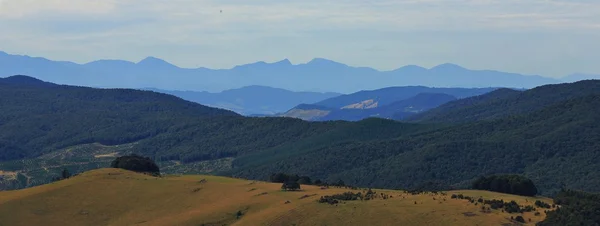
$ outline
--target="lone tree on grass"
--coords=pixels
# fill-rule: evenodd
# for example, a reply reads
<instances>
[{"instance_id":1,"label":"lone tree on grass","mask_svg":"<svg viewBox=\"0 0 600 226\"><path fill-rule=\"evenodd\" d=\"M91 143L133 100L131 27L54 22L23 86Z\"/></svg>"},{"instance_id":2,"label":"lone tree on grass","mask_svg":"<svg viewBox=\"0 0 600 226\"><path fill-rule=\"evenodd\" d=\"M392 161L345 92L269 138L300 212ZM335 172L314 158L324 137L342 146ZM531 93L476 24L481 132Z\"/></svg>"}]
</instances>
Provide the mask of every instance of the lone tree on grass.
<instances>
[{"instance_id":1,"label":"lone tree on grass","mask_svg":"<svg viewBox=\"0 0 600 226\"><path fill-rule=\"evenodd\" d=\"M119 168L136 172L152 174L154 176L159 176L160 172L159 168L155 162L152 159L134 154L130 155L118 157L111 163L111 168Z\"/></svg>"},{"instance_id":2,"label":"lone tree on grass","mask_svg":"<svg viewBox=\"0 0 600 226\"><path fill-rule=\"evenodd\" d=\"M298 182L294 181L287 181L283 183L281 187L282 190L292 190L290 191L300 190L300 184Z\"/></svg>"}]
</instances>

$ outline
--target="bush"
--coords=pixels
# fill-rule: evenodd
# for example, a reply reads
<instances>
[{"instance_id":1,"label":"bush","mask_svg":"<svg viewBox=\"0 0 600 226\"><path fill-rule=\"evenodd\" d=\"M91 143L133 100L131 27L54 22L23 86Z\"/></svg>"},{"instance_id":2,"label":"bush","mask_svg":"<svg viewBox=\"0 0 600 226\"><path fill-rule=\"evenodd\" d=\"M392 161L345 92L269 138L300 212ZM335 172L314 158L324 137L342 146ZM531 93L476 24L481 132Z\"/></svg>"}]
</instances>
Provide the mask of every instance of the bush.
<instances>
[{"instance_id":1,"label":"bush","mask_svg":"<svg viewBox=\"0 0 600 226\"><path fill-rule=\"evenodd\" d=\"M525 223L525 219L521 216L517 216L515 219L515 221L523 223Z\"/></svg>"},{"instance_id":2,"label":"bush","mask_svg":"<svg viewBox=\"0 0 600 226\"><path fill-rule=\"evenodd\" d=\"M111 164L111 168L119 168L136 172L144 173L148 173L152 175L156 176L160 175L160 170L156 163L150 158L133 154L131 155L117 157Z\"/></svg>"},{"instance_id":3,"label":"bush","mask_svg":"<svg viewBox=\"0 0 600 226\"><path fill-rule=\"evenodd\" d=\"M519 205L514 201L512 201L508 203L504 203L504 208L506 212L511 213L520 213L522 212Z\"/></svg>"},{"instance_id":4,"label":"bush","mask_svg":"<svg viewBox=\"0 0 600 226\"><path fill-rule=\"evenodd\" d=\"M542 208L547 208L547 209L551 208L551 205L542 201L538 200L536 200L535 205L536 206Z\"/></svg>"},{"instance_id":5,"label":"bush","mask_svg":"<svg viewBox=\"0 0 600 226\"><path fill-rule=\"evenodd\" d=\"M504 202L503 200L498 200L494 199L492 200L484 200L484 204L486 204L490 205L490 208L495 209L499 209L503 208L505 203Z\"/></svg>"},{"instance_id":6,"label":"bush","mask_svg":"<svg viewBox=\"0 0 600 226\"><path fill-rule=\"evenodd\" d=\"M375 192L370 189L369 190L364 193L364 194L360 192L356 193L350 192L345 192L341 194L338 194L323 196L318 200L319 203L323 203L336 204L340 202L338 201L346 201L365 200L365 201L374 199L377 197L376 192ZM387 199L386 195L381 194L382 199Z\"/></svg>"},{"instance_id":7,"label":"bush","mask_svg":"<svg viewBox=\"0 0 600 226\"><path fill-rule=\"evenodd\" d=\"M532 205L528 205L522 208L521 209L522 212L532 212L536 210L535 207L531 206Z\"/></svg>"}]
</instances>

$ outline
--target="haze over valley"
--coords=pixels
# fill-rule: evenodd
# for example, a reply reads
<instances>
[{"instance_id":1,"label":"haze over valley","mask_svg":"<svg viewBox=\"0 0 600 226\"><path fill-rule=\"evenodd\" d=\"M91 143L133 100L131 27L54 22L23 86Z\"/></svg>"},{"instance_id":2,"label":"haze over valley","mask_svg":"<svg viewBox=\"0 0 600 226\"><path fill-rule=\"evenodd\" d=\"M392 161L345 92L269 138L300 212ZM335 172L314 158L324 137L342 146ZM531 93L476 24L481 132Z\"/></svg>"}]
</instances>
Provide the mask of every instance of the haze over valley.
<instances>
[{"instance_id":1,"label":"haze over valley","mask_svg":"<svg viewBox=\"0 0 600 226\"><path fill-rule=\"evenodd\" d=\"M479 1L406 0L348 1L252 1L176 0L170 1L0 0L0 133L0 226L61 225L345 225L473 225L600 226L600 65L596 62L600 57L600 2L583 0Z\"/></svg>"}]
</instances>

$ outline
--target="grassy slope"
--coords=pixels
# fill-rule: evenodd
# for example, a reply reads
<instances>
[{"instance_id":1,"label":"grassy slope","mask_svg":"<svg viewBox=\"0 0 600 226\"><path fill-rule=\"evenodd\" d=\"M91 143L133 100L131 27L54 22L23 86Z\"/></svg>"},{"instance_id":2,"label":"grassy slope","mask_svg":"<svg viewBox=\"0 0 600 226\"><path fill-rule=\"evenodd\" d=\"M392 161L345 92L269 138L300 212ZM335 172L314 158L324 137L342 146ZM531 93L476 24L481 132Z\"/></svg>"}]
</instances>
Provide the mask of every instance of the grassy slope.
<instances>
[{"instance_id":1,"label":"grassy slope","mask_svg":"<svg viewBox=\"0 0 600 226\"><path fill-rule=\"evenodd\" d=\"M101 169L87 172L70 179L50 184L22 190L0 192L0 225L195 225L208 224L223 225L368 225L498 225L510 222L510 215L499 211L484 213L479 211L481 206L474 205L465 200L450 199L449 194L460 193L474 197L499 198L516 201L523 205L532 205L535 199L482 191L457 191L451 192L446 196L428 194L412 195L400 191L376 190L394 196L388 200L379 199L368 201L354 201L336 206L321 204L314 201L323 195L345 192L347 190L334 188L322 190L313 186L303 186L303 192L284 192L279 190L280 185L276 184L210 176L175 176L156 178L117 169ZM531 213L524 213L525 219L532 218L532 224L543 219L544 214L541 209L542 215L536 217ZM241 209L245 214L238 220L234 214ZM309 198L298 199L305 194L317 194ZM200 179L207 179L206 183L200 183ZM538 198L550 203L550 199ZM285 204L288 199L291 203Z\"/></svg>"}]
</instances>

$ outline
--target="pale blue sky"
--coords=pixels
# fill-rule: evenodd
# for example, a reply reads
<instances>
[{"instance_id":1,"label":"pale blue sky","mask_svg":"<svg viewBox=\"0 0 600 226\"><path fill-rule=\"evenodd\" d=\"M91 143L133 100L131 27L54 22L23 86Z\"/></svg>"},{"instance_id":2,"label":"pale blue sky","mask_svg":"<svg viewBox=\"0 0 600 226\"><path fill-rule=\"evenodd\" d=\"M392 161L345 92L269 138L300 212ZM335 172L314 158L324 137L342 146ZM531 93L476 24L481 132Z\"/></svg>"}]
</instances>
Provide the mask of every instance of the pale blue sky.
<instances>
[{"instance_id":1,"label":"pale blue sky","mask_svg":"<svg viewBox=\"0 0 600 226\"><path fill-rule=\"evenodd\" d=\"M274 62L288 57L294 64L306 62L315 57L327 58L354 66L367 66L382 70L394 69L404 65L413 64L429 67L448 62L456 63L472 69L489 69L557 77L576 72L600 74L600 0L336 0L310 0L296 1L274 0L0 0L0 50L16 54L24 54L83 63L98 59L123 59L137 62L148 55L158 57L182 67L230 68L235 65L259 61Z\"/></svg>"}]
</instances>

